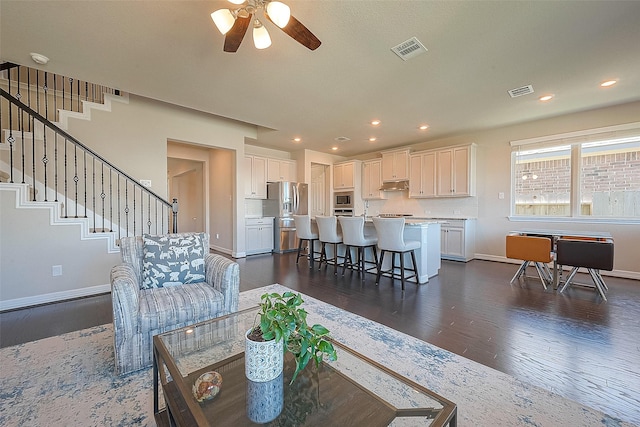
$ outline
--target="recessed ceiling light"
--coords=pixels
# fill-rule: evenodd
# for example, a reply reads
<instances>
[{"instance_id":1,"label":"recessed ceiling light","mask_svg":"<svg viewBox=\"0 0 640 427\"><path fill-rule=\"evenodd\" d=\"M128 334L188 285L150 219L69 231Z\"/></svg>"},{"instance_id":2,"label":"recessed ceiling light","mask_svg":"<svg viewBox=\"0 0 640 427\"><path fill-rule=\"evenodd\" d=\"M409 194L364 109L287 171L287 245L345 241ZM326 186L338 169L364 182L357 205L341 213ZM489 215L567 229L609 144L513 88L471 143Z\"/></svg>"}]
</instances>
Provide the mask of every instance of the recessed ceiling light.
<instances>
[{"instance_id":1,"label":"recessed ceiling light","mask_svg":"<svg viewBox=\"0 0 640 427\"><path fill-rule=\"evenodd\" d=\"M370 137L369 140L370 142L374 142L378 139L375 137Z\"/></svg>"},{"instance_id":2,"label":"recessed ceiling light","mask_svg":"<svg viewBox=\"0 0 640 427\"><path fill-rule=\"evenodd\" d=\"M339 149L337 148L339 147L335 146L331 148L331 150L336 151Z\"/></svg>"},{"instance_id":3,"label":"recessed ceiling light","mask_svg":"<svg viewBox=\"0 0 640 427\"><path fill-rule=\"evenodd\" d=\"M371 121L371 125L376 126L380 125L381 123L381 121L376 119L377 120L373 120Z\"/></svg>"},{"instance_id":4,"label":"recessed ceiling light","mask_svg":"<svg viewBox=\"0 0 640 427\"><path fill-rule=\"evenodd\" d=\"M610 87L616 84L617 82L617 80L608 80L603 82L599 85L602 87Z\"/></svg>"},{"instance_id":5,"label":"recessed ceiling light","mask_svg":"<svg viewBox=\"0 0 640 427\"><path fill-rule=\"evenodd\" d=\"M425 125L427 124L419 126L419 129L422 130L427 130L429 127L429 125Z\"/></svg>"},{"instance_id":6,"label":"recessed ceiling light","mask_svg":"<svg viewBox=\"0 0 640 427\"><path fill-rule=\"evenodd\" d=\"M539 99L539 101L545 102L550 100L554 98L554 95L550 94L542 96Z\"/></svg>"},{"instance_id":7,"label":"recessed ceiling light","mask_svg":"<svg viewBox=\"0 0 640 427\"><path fill-rule=\"evenodd\" d=\"M296 137L292 140L295 142L301 142L301 138L300 137Z\"/></svg>"}]
</instances>

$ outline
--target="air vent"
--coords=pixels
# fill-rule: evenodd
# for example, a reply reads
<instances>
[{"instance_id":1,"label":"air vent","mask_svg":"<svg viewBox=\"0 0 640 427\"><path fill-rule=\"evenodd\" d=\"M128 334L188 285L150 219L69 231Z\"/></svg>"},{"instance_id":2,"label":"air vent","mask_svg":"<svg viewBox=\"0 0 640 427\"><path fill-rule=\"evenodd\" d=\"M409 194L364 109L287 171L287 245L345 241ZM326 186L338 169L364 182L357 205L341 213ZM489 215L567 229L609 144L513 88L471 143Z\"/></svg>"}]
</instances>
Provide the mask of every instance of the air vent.
<instances>
[{"instance_id":1,"label":"air vent","mask_svg":"<svg viewBox=\"0 0 640 427\"><path fill-rule=\"evenodd\" d=\"M335 138L335 141L341 142L345 142L350 140L350 138L344 136L340 136Z\"/></svg>"},{"instance_id":2,"label":"air vent","mask_svg":"<svg viewBox=\"0 0 640 427\"><path fill-rule=\"evenodd\" d=\"M405 61L414 57L422 53L427 52L427 48L415 37L414 37L390 49L398 56Z\"/></svg>"},{"instance_id":3,"label":"air vent","mask_svg":"<svg viewBox=\"0 0 640 427\"><path fill-rule=\"evenodd\" d=\"M508 92L511 97L514 98L521 96L530 94L534 92L532 85L527 85L521 87L509 90Z\"/></svg>"}]
</instances>

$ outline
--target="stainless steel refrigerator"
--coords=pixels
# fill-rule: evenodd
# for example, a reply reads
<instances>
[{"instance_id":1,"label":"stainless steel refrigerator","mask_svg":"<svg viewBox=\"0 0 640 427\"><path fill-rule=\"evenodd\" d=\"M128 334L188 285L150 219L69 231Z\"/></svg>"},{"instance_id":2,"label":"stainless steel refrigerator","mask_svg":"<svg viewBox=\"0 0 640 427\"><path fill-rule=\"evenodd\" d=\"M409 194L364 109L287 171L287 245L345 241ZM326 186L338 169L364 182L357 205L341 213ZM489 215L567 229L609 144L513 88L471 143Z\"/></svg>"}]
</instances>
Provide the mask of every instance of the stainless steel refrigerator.
<instances>
[{"instance_id":1,"label":"stainless steel refrigerator","mask_svg":"<svg viewBox=\"0 0 640 427\"><path fill-rule=\"evenodd\" d=\"M288 182L272 182L267 184L267 199L265 205L265 215L275 217L274 232L274 252L281 253L289 251L297 250L297 242L295 225L293 215L306 215L308 212L308 184L304 183Z\"/></svg>"}]
</instances>

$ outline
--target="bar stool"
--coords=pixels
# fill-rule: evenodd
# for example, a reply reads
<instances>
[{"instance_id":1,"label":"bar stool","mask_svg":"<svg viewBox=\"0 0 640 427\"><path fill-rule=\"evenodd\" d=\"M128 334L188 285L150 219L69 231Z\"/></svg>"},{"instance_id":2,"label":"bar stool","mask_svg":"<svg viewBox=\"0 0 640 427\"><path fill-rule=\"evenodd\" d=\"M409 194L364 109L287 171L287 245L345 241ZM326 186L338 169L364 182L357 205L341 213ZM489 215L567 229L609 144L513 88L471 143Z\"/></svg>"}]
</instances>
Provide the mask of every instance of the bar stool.
<instances>
[{"instance_id":1,"label":"bar stool","mask_svg":"<svg viewBox=\"0 0 640 427\"><path fill-rule=\"evenodd\" d=\"M580 267L587 268L595 287L605 302L606 300L605 292L608 288L600 274L600 270L612 271L613 267L614 253L614 245L612 240L578 240L561 238L557 240L556 244L557 252L557 264L564 265L573 267L565 283L559 291L561 293L568 287L573 284L572 282L577 272ZM589 285L578 283L574 283L577 285Z\"/></svg>"},{"instance_id":2,"label":"bar stool","mask_svg":"<svg viewBox=\"0 0 640 427\"><path fill-rule=\"evenodd\" d=\"M421 243L417 241L404 241L403 235L405 223L405 218L372 218L378 237L378 247L381 251L381 255L377 267L376 285L378 285L381 274L390 274L391 279L401 278L403 292L405 288L405 280L415 278L418 284L417 269L417 264L415 254L415 249L421 248ZM387 271L382 271L382 265L384 258L385 252L392 252L392 258L391 269ZM413 269L405 268L404 261L404 253L410 252L413 265ZM399 276L395 271L395 255L399 254L401 272ZM405 270L409 271L415 273L405 278Z\"/></svg>"},{"instance_id":3,"label":"bar stool","mask_svg":"<svg viewBox=\"0 0 640 427\"><path fill-rule=\"evenodd\" d=\"M355 265L359 273L361 273L361 280L365 279L364 273L374 268L365 269L365 252L366 248L371 248L375 262L375 266L377 266L378 260L376 248L378 238L374 236L364 236L364 227L365 221L364 217L348 217L342 216L337 219L341 227L343 238L343 242L346 247L342 274L343 276L348 265L352 270ZM356 263L354 264L351 255L351 248L357 248Z\"/></svg>"},{"instance_id":4,"label":"bar stool","mask_svg":"<svg viewBox=\"0 0 640 427\"><path fill-rule=\"evenodd\" d=\"M521 265L509 283L512 283L521 276L525 275L527 267L532 263L535 267L544 288L546 290L548 284L552 283L553 279L547 264L553 260L552 255L552 240L548 237L526 236L513 234L506 236L506 257L512 259L518 259L523 261Z\"/></svg>"},{"instance_id":5,"label":"bar stool","mask_svg":"<svg viewBox=\"0 0 640 427\"><path fill-rule=\"evenodd\" d=\"M313 268L314 260L316 260L315 255L321 253L314 251L314 242L319 239L318 233L314 233L311 227L310 215L293 215L296 229L296 232L299 242L297 253L296 264L298 264L299 259L302 255L301 252L304 242L306 242L309 264L310 268Z\"/></svg>"},{"instance_id":6,"label":"bar stool","mask_svg":"<svg viewBox=\"0 0 640 427\"><path fill-rule=\"evenodd\" d=\"M337 274L338 256L338 244L342 244L342 236L337 230L337 218L334 216L316 216L315 218L318 226L319 236L319 240L321 243L321 253L319 263L319 269L322 268L322 263L334 265L334 274ZM333 257L330 259L327 258L326 249L326 244L333 244Z\"/></svg>"}]
</instances>

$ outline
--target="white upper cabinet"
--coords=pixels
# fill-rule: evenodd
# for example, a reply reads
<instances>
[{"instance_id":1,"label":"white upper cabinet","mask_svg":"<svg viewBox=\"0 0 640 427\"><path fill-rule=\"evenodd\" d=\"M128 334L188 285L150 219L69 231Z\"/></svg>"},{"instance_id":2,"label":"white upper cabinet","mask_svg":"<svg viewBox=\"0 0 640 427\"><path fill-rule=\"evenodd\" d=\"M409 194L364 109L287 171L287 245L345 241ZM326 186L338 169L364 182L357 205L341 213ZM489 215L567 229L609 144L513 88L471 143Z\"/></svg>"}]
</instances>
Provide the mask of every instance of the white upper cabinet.
<instances>
[{"instance_id":1,"label":"white upper cabinet","mask_svg":"<svg viewBox=\"0 0 640 427\"><path fill-rule=\"evenodd\" d=\"M422 197L436 197L436 184L437 178L436 159L437 157L435 152L425 152L410 155L410 169L409 192L409 197L419 198Z\"/></svg>"},{"instance_id":2,"label":"white upper cabinet","mask_svg":"<svg viewBox=\"0 0 640 427\"><path fill-rule=\"evenodd\" d=\"M364 161L362 165L362 173L363 177L362 182L362 197L364 200L375 199L382 199L386 198L385 193L379 189L382 185L382 160L377 159L375 160Z\"/></svg>"},{"instance_id":3,"label":"white upper cabinet","mask_svg":"<svg viewBox=\"0 0 640 427\"><path fill-rule=\"evenodd\" d=\"M267 182L288 181L297 181L296 176L296 160L276 159L269 158L267 161Z\"/></svg>"},{"instance_id":4,"label":"white upper cabinet","mask_svg":"<svg viewBox=\"0 0 640 427\"><path fill-rule=\"evenodd\" d=\"M410 154L410 170L409 197L419 198L438 197L456 197L475 196L475 155L476 144L452 147L444 149L432 150L414 153Z\"/></svg>"},{"instance_id":5,"label":"white upper cabinet","mask_svg":"<svg viewBox=\"0 0 640 427\"><path fill-rule=\"evenodd\" d=\"M409 180L409 156L410 150L408 149L401 150L382 152L382 178L383 182L405 180Z\"/></svg>"},{"instance_id":6,"label":"white upper cabinet","mask_svg":"<svg viewBox=\"0 0 640 427\"><path fill-rule=\"evenodd\" d=\"M356 170L356 161L350 161L332 165L334 173L333 178L333 183L334 190L354 190L356 183L356 178L355 174Z\"/></svg>"},{"instance_id":7,"label":"white upper cabinet","mask_svg":"<svg viewBox=\"0 0 640 427\"><path fill-rule=\"evenodd\" d=\"M475 196L475 143L467 146L454 147L437 151L438 181L437 194L440 196L458 197L463 196Z\"/></svg>"},{"instance_id":8,"label":"white upper cabinet","mask_svg":"<svg viewBox=\"0 0 640 427\"><path fill-rule=\"evenodd\" d=\"M245 175L245 190L244 192L245 198L266 199L267 197L267 159L259 156L246 155L244 160L245 168L247 175Z\"/></svg>"}]
</instances>

